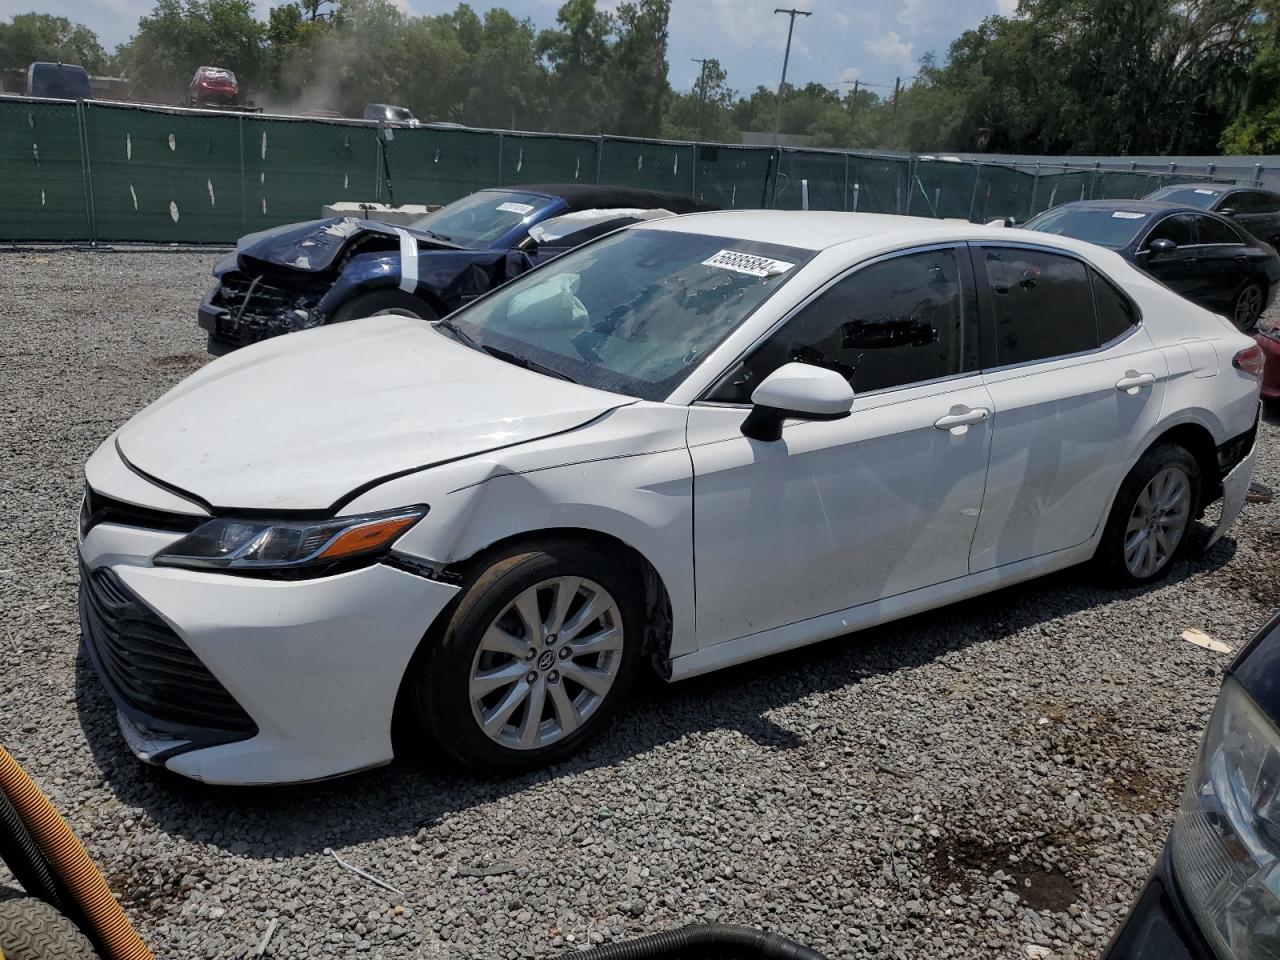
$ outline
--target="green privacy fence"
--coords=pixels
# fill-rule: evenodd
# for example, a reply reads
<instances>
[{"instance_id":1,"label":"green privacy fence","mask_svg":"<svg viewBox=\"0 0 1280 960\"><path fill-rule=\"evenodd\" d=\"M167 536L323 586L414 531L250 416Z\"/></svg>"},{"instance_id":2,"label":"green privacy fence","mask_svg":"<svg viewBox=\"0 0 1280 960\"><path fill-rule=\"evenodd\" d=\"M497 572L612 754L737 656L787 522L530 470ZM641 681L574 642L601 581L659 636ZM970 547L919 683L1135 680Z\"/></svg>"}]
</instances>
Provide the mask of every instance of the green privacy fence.
<instances>
[{"instance_id":1,"label":"green privacy fence","mask_svg":"<svg viewBox=\"0 0 1280 960\"><path fill-rule=\"evenodd\" d=\"M376 124L176 109L91 101L74 102L0 96L0 241L228 243L247 232L319 216L322 204L337 202L447 203L483 187L543 182L609 183L690 194L725 207L833 210L899 214L980 221L1008 217L1021 221L1051 206L1079 199L1140 197L1166 182L1191 179L1183 175L986 163L852 152L440 128L394 129L381 139Z\"/></svg>"}]
</instances>

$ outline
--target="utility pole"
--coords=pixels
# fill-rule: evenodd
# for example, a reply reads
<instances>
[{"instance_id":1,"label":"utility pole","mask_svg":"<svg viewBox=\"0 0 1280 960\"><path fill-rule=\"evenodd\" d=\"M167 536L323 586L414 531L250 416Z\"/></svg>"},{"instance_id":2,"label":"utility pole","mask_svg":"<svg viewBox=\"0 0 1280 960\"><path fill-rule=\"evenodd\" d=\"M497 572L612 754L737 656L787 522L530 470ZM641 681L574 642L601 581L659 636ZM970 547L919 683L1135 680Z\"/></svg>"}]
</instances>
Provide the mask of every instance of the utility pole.
<instances>
[{"instance_id":1,"label":"utility pole","mask_svg":"<svg viewBox=\"0 0 1280 960\"><path fill-rule=\"evenodd\" d=\"M774 14L786 14L790 17L787 40L781 78L778 91L778 100L775 127L775 144L780 144L780 131L782 116L782 105L791 43L795 20L796 16L812 16L811 12L792 8L775 8Z\"/></svg>"},{"instance_id":2,"label":"utility pole","mask_svg":"<svg viewBox=\"0 0 1280 960\"><path fill-rule=\"evenodd\" d=\"M895 81L891 117L891 131L893 136L896 137L897 129L898 103L900 90L901 78L896 76Z\"/></svg>"},{"instance_id":3,"label":"utility pole","mask_svg":"<svg viewBox=\"0 0 1280 960\"><path fill-rule=\"evenodd\" d=\"M698 99L695 117L696 139L701 140L701 115L705 99L705 79L706 67L708 60L704 58L691 58L691 62L696 62L700 64L700 71L698 83Z\"/></svg>"}]
</instances>

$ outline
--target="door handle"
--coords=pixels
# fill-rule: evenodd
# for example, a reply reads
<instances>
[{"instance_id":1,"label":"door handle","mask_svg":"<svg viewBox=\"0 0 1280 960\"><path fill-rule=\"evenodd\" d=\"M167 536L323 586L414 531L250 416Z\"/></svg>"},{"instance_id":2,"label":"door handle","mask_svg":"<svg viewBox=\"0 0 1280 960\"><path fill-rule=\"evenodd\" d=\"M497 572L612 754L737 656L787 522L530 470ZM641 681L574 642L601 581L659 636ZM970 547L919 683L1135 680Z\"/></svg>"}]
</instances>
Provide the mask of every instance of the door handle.
<instances>
[{"instance_id":1,"label":"door handle","mask_svg":"<svg viewBox=\"0 0 1280 960\"><path fill-rule=\"evenodd\" d=\"M1155 375L1151 373L1145 373L1139 374L1135 371L1127 371L1126 376L1117 381L1115 385L1116 389L1123 391L1130 395L1137 395L1142 388L1152 386L1155 382Z\"/></svg>"},{"instance_id":2,"label":"door handle","mask_svg":"<svg viewBox=\"0 0 1280 960\"><path fill-rule=\"evenodd\" d=\"M953 407L952 412L936 420L934 425L937 429L950 431L955 435L962 435L967 432L969 426L984 422L991 416L991 411L986 408L973 408Z\"/></svg>"}]
</instances>

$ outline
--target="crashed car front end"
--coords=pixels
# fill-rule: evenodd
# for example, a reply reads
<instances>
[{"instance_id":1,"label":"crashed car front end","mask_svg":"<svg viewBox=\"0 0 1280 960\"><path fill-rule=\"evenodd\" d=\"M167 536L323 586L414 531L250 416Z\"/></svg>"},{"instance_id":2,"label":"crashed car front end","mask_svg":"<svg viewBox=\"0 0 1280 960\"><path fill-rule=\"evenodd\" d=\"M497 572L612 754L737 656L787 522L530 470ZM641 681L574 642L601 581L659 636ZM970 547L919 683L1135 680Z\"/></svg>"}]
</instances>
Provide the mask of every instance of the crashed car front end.
<instances>
[{"instance_id":1,"label":"crashed car front end","mask_svg":"<svg viewBox=\"0 0 1280 960\"><path fill-rule=\"evenodd\" d=\"M198 307L198 323L209 335L210 353L220 353L287 333L319 325L323 321L316 310L326 291L327 284L297 272L271 269L266 265L244 269L234 254L219 263L214 270L215 281Z\"/></svg>"}]
</instances>

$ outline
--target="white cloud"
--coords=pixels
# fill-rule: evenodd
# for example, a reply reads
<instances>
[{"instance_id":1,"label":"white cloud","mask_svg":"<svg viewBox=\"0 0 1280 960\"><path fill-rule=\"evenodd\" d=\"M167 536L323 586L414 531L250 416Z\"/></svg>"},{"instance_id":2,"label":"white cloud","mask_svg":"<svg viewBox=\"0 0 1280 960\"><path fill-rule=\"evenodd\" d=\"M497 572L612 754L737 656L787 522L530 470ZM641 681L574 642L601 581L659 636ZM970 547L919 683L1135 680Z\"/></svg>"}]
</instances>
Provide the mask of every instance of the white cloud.
<instances>
[{"instance_id":1,"label":"white cloud","mask_svg":"<svg viewBox=\"0 0 1280 960\"><path fill-rule=\"evenodd\" d=\"M851 21L847 14L839 12L834 14L834 18L841 31L847 30Z\"/></svg>"},{"instance_id":2,"label":"white cloud","mask_svg":"<svg viewBox=\"0 0 1280 960\"><path fill-rule=\"evenodd\" d=\"M997 14L1004 16L1012 16L1017 12L1018 0L997 0L996 4Z\"/></svg>"},{"instance_id":3,"label":"white cloud","mask_svg":"<svg viewBox=\"0 0 1280 960\"><path fill-rule=\"evenodd\" d=\"M903 40L897 31L892 30L874 39L869 39L864 42L866 50L881 59L910 70L914 70L914 44Z\"/></svg>"},{"instance_id":4,"label":"white cloud","mask_svg":"<svg viewBox=\"0 0 1280 960\"><path fill-rule=\"evenodd\" d=\"M861 78L861 70L856 67L847 67L840 73L839 80L842 82L852 82Z\"/></svg>"}]
</instances>

